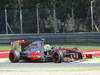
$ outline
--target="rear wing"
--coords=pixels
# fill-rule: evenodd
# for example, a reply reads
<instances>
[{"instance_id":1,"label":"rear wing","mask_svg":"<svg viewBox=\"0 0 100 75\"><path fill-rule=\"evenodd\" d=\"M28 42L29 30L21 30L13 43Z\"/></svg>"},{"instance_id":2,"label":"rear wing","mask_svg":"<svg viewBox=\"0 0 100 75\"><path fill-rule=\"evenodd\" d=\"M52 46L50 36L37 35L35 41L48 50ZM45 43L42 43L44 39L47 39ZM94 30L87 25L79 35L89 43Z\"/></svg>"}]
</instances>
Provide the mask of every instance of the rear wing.
<instances>
[{"instance_id":1,"label":"rear wing","mask_svg":"<svg viewBox=\"0 0 100 75\"><path fill-rule=\"evenodd\" d=\"M29 41L25 40L19 40L11 42L11 50L19 50L20 51L24 50L24 49L29 43Z\"/></svg>"}]
</instances>

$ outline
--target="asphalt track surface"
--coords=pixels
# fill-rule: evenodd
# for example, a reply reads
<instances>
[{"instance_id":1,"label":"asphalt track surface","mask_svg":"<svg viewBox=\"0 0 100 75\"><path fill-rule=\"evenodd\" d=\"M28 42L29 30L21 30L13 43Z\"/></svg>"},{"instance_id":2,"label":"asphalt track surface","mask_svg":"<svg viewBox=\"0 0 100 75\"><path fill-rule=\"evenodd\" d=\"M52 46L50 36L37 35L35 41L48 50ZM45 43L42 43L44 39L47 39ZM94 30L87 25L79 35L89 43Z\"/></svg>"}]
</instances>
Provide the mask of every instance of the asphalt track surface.
<instances>
[{"instance_id":1,"label":"asphalt track surface","mask_svg":"<svg viewBox=\"0 0 100 75\"><path fill-rule=\"evenodd\" d=\"M50 68L48 69L52 68L50 69L55 68L61 68L59 69L64 68L76 68L74 67L79 68L99 68L100 67L100 63L87 64L73 63L65 63L67 62L59 63L55 63L49 62L49 63L35 62L28 62L16 63L4 62L0 62L0 69L6 69L4 68L9 69L16 69L16 68L20 69L23 68L21 69L25 68L29 68L27 69L32 68L36 68L34 69L38 68L42 69L43 68ZM1 71L0 74L1 75L34 75L32 74L37 75L100 75L100 70L92 70L88 71L90 70L73 71L74 70L70 71L68 71L64 70L66 71L60 70L58 71L56 70L47 71L49 70L40 71L42 70L37 71L39 70L35 71L37 70L33 71L24 71L18 70L20 71L15 71L11 72L7 71L8 72L3 71L5 72Z\"/></svg>"},{"instance_id":2,"label":"asphalt track surface","mask_svg":"<svg viewBox=\"0 0 100 75\"><path fill-rule=\"evenodd\" d=\"M100 68L100 63L73 63L75 62L70 63L64 62L60 63L46 62L47 63L39 62L24 62L16 63L12 63L8 61L9 62L0 62L0 68Z\"/></svg>"}]
</instances>

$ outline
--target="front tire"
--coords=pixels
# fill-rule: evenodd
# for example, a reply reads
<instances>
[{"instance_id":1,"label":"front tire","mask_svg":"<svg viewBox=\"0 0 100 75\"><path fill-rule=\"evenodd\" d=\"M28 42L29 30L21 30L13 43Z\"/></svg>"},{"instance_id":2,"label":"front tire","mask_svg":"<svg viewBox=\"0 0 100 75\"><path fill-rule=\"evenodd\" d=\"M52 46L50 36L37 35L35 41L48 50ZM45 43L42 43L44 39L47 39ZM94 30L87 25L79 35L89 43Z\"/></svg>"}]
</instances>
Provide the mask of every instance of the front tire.
<instances>
[{"instance_id":1,"label":"front tire","mask_svg":"<svg viewBox=\"0 0 100 75\"><path fill-rule=\"evenodd\" d=\"M11 50L9 54L9 58L10 62L15 63L19 62L20 58L20 52L16 50L14 51L15 50Z\"/></svg>"},{"instance_id":2,"label":"front tire","mask_svg":"<svg viewBox=\"0 0 100 75\"><path fill-rule=\"evenodd\" d=\"M63 60L63 55L62 51L55 51L52 56L52 59L54 63L61 63Z\"/></svg>"},{"instance_id":3,"label":"front tire","mask_svg":"<svg viewBox=\"0 0 100 75\"><path fill-rule=\"evenodd\" d=\"M79 59L83 59L83 54L82 53L78 53L78 57Z\"/></svg>"}]
</instances>

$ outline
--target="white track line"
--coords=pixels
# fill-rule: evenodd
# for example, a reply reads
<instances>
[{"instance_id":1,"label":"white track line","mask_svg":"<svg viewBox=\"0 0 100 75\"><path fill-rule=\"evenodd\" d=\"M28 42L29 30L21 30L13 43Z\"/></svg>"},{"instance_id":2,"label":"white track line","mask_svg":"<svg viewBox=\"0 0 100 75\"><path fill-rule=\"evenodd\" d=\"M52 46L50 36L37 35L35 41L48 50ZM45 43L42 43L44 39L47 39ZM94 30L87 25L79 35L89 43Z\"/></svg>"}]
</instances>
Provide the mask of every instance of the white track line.
<instances>
[{"instance_id":1,"label":"white track line","mask_svg":"<svg viewBox=\"0 0 100 75\"><path fill-rule=\"evenodd\" d=\"M10 52L0 52L0 54L8 54Z\"/></svg>"},{"instance_id":2,"label":"white track line","mask_svg":"<svg viewBox=\"0 0 100 75\"><path fill-rule=\"evenodd\" d=\"M0 58L0 63L3 62L9 62L9 59L7 58Z\"/></svg>"}]
</instances>

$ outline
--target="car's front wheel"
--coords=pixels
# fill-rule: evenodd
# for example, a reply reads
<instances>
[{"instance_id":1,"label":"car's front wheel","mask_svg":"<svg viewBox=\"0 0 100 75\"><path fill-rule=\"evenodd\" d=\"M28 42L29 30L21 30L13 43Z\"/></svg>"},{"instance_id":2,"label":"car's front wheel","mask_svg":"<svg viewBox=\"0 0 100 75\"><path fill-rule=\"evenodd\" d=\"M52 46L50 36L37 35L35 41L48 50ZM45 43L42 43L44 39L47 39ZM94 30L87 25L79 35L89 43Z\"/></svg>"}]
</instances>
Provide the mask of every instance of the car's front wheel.
<instances>
[{"instance_id":1,"label":"car's front wheel","mask_svg":"<svg viewBox=\"0 0 100 75\"><path fill-rule=\"evenodd\" d=\"M59 51L54 52L52 56L52 59L54 63L61 63L63 60L63 55L62 51L58 50Z\"/></svg>"}]
</instances>

